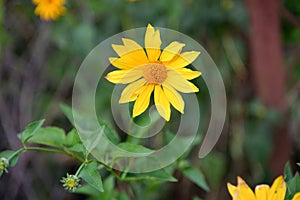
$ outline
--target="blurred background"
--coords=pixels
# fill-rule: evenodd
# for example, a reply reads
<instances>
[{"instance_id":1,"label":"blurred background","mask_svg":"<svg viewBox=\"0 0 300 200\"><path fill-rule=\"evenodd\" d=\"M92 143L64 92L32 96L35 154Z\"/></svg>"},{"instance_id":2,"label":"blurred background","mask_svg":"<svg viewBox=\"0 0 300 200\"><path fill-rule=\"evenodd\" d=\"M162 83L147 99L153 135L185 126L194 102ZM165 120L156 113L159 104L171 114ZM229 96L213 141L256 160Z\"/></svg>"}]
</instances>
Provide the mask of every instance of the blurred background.
<instances>
[{"instance_id":1,"label":"blurred background","mask_svg":"<svg viewBox=\"0 0 300 200\"><path fill-rule=\"evenodd\" d=\"M206 192L188 180L179 171L174 174L179 182L163 184L163 191L159 184L141 182L138 189L144 199L230 199L226 186L227 182L236 183L236 176L242 176L251 186L261 183L270 183L277 176L283 173L284 164L289 160L294 171L298 170L295 162L300 162L300 5L299 0L166 0L140 0L136 1L116 0L69 0L66 4L67 12L56 21L47 22L34 15L35 6L28 0L2 0L0 6L0 151L11 149L16 150L22 146L16 135L30 122L45 117L47 125L59 126L69 131L72 126L64 116L60 108L61 103L71 104L73 82L81 62L96 45L107 38L124 30L146 26L149 22L154 26L169 28L182 32L199 42L209 53L217 65L222 75L226 88L228 104L227 120L219 142L212 152L202 160L197 157L198 147L193 148L189 156L190 162L201 169L210 187L210 192ZM48 199L87 199L84 195L67 193L61 186L59 179L68 171L76 170L78 163L64 156L45 153L28 152L20 157L18 164L0 178L0 199L8 200L19 199L25 200ZM203 81L200 80L200 106L204 121L201 130L205 130L210 113L210 100ZM110 114L110 91L103 91L100 107ZM127 183L115 182L115 190L122 190ZM108 114L106 120L113 124L112 117ZM112 199L108 196L102 199Z\"/></svg>"}]
</instances>

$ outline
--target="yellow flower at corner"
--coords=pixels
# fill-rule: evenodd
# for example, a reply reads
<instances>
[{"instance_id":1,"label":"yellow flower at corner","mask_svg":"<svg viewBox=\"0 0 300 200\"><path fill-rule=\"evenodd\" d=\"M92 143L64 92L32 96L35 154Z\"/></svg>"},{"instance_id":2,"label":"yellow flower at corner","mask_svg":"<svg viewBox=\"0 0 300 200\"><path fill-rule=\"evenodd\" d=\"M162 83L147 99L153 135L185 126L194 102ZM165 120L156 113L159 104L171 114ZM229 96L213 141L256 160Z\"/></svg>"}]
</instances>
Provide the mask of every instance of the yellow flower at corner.
<instances>
[{"instance_id":1,"label":"yellow flower at corner","mask_svg":"<svg viewBox=\"0 0 300 200\"><path fill-rule=\"evenodd\" d=\"M128 84L123 91L120 98L119 103L127 103L133 101L135 101L133 109L133 118L143 113L148 107L150 102L151 94L154 93L154 101L156 108L159 113L166 121L170 120L171 109L170 104L176 109L183 114L184 112L184 102L179 92L188 93L198 92L199 90L194 84L189 81L201 75L201 73L197 71L193 71L185 67L190 64L199 56L200 52L195 51L183 52L182 54L182 48L186 45L176 41L172 42L161 51L161 44L160 31L155 29L149 24L146 30L144 42L145 50L139 44L132 40L127 38L122 38L123 45L119 45L113 44L112 47L119 56L118 58L112 57L108 59L112 65L119 69L108 73L106 77L110 82L117 84Z\"/></svg>"},{"instance_id":2,"label":"yellow flower at corner","mask_svg":"<svg viewBox=\"0 0 300 200\"><path fill-rule=\"evenodd\" d=\"M271 187L267 185L264 184L256 186L255 190L255 194L243 179L239 177L237 179L237 186L235 186L229 183L227 184L228 190L233 200L284 200L285 198L287 186L282 176L279 176L273 183ZM300 200L300 193L296 193L292 199L293 200Z\"/></svg>"},{"instance_id":3,"label":"yellow flower at corner","mask_svg":"<svg viewBox=\"0 0 300 200\"><path fill-rule=\"evenodd\" d=\"M64 5L66 1L67 0L33 0L33 3L38 6L36 6L35 13L36 15L40 16L40 18L47 21L51 20L55 20L57 19L66 12Z\"/></svg>"}]
</instances>

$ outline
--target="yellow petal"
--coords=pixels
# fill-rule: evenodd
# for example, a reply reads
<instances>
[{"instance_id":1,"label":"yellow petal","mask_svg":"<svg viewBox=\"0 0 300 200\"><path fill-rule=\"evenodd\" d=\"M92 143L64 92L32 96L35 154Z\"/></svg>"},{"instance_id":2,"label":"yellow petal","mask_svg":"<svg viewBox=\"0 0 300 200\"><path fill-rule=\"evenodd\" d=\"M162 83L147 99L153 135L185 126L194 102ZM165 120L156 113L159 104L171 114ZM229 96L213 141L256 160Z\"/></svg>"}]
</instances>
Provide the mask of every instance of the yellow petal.
<instances>
[{"instance_id":1,"label":"yellow petal","mask_svg":"<svg viewBox=\"0 0 300 200\"><path fill-rule=\"evenodd\" d=\"M143 71L140 69L134 69L132 70L116 70L111 72L107 74L105 78L111 82L117 84L115 83L122 84L126 84L134 81L138 79L143 76Z\"/></svg>"},{"instance_id":2,"label":"yellow petal","mask_svg":"<svg viewBox=\"0 0 300 200\"><path fill-rule=\"evenodd\" d=\"M170 108L170 104L160 85L156 85L154 91L154 99L157 110L162 117L167 121L171 120L170 119L170 115L171 111Z\"/></svg>"},{"instance_id":3,"label":"yellow petal","mask_svg":"<svg viewBox=\"0 0 300 200\"><path fill-rule=\"evenodd\" d=\"M134 41L130 39L124 38L122 38L122 39L124 46L123 45L119 45L113 44L112 47L121 58L122 56L122 60L124 60L133 65L138 64L136 65L141 65L147 63L148 63L148 59L144 50L139 44Z\"/></svg>"},{"instance_id":4,"label":"yellow petal","mask_svg":"<svg viewBox=\"0 0 300 200\"><path fill-rule=\"evenodd\" d=\"M276 200L283 200L285 196L286 192L286 182L285 184L283 176L279 176L273 183L269 192L269 199Z\"/></svg>"},{"instance_id":5,"label":"yellow petal","mask_svg":"<svg viewBox=\"0 0 300 200\"><path fill-rule=\"evenodd\" d=\"M192 63L200 54L200 52L195 51L191 51L189 52L185 52L179 55L178 55L172 60L168 62L163 62L163 64L171 68L176 69L184 67Z\"/></svg>"},{"instance_id":6,"label":"yellow petal","mask_svg":"<svg viewBox=\"0 0 300 200\"><path fill-rule=\"evenodd\" d=\"M295 194L292 200L300 200L300 192L299 192Z\"/></svg>"},{"instance_id":7,"label":"yellow petal","mask_svg":"<svg viewBox=\"0 0 300 200\"><path fill-rule=\"evenodd\" d=\"M237 199L244 200L244 199L251 200L256 200L255 196L252 190L251 189L244 180L240 177L238 177L237 195Z\"/></svg>"},{"instance_id":8,"label":"yellow petal","mask_svg":"<svg viewBox=\"0 0 300 200\"><path fill-rule=\"evenodd\" d=\"M237 187L229 183L227 183L227 187L230 194L232 198L235 198L235 192L237 189Z\"/></svg>"},{"instance_id":9,"label":"yellow petal","mask_svg":"<svg viewBox=\"0 0 300 200\"><path fill-rule=\"evenodd\" d=\"M160 38L160 34L159 30L155 30L149 23L148 26L146 30L145 37L145 46L147 53L149 61L157 61L159 57L161 52L160 49L161 43L162 43Z\"/></svg>"},{"instance_id":10,"label":"yellow petal","mask_svg":"<svg viewBox=\"0 0 300 200\"><path fill-rule=\"evenodd\" d=\"M143 113L147 108L149 104L152 91L153 91L154 85L152 84L147 85L143 86L142 90L138 96L135 102L133 109L133 117L135 117Z\"/></svg>"},{"instance_id":11,"label":"yellow petal","mask_svg":"<svg viewBox=\"0 0 300 200\"><path fill-rule=\"evenodd\" d=\"M132 54L128 54L124 56L119 58L111 57L109 57L109 60L111 64L117 68L121 69L125 69L126 70L138 67L143 65L149 62L147 61L149 60L136 60L130 55Z\"/></svg>"},{"instance_id":12,"label":"yellow petal","mask_svg":"<svg viewBox=\"0 0 300 200\"><path fill-rule=\"evenodd\" d=\"M173 107L183 114L184 112L184 102L181 96L174 88L166 86L163 87L163 88L165 95L170 103L171 103Z\"/></svg>"},{"instance_id":13,"label":"yellow petal","mask_svg":"<svg viewBox=\"0 0 300 200\"><path fill-rule=\"evenodd\" d=\"M177 42L177 41L170 43L162 52L161 56L160 57L160 61L163 62L167 62L171 60L177 55L181 52L182 48L186 45L185 44Z\"/></svg>"},{"instance_id":14,"label":"yellow petal","mask_svg":"<svg viewBox=\"0 0 300 200\"><path fill-rule=\"evenodd\" d=\"M162 83L167 87L172 87L181 92L185 93L198 92L199 90L195 85L183 78L180 74L173 70L169 70L167 73L167 77L165 81Z\"/></svg>"},{"instance_id":15,"label":"yellow petal","mask_svg":"<svg viewBox=\"0 0 300 200\"><path fill-rule=\"evenodd\" d=\"M143 87L145 85L146 81L145 79L141 79L139 80L129 84L122 92L119 102L120 103L126 103L132 101L134 101L137 97L139 93L138 94L139 89Z\"/></svg>"},{"instance_id":16,"label":"yellow petal","mask_svg":"<svg viewBox=\"0 0 300 200\"><path fill-rule=\"evenodd\" d=\"M270 187L267 185L258 185L257 187L256 185L255 192L256 200L268 200L269 190L270 192Z\"/></svg>"},{"instance_id":17,"label":"yellow petal","mask_svg":"<svg viewBox=\"0 0 300 200\"><path fill-rule=\"evenodd\" d=\"M193 71L187 68L180 68L175 70L186 79L189 80L191 80L200 76L201 74L201 72L197 71Z\"/></svg>"}]
</instances>

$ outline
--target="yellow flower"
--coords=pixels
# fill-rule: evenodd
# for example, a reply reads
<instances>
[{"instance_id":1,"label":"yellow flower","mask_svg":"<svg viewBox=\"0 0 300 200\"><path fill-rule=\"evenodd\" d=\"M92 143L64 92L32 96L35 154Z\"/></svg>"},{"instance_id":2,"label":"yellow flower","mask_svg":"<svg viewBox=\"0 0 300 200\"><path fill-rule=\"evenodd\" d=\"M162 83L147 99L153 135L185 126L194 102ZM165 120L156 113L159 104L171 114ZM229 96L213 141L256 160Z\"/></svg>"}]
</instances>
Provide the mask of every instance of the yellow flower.
<instances>
[{"instance_id":1,"label":"yellow flower","mask_svg":"<svg viewBox=\"0 0 300 200\"><path fill-rule=\"evenodd\" d=\"M35 10L35 14L40 16L43 19L48 21L51 20L55 20L59 18L60 16L64 14L66 10L64 6L66 0L33 0L33 3L37 6Z\"/></svg>"},{"instance_id":2,"label":"yellow flower","mask_svg":"<svg viewBox=\"0 0 300 200\"><path fill-rule=\"evenodd\" d=\"M255 194L243 179L239 177L237 179L237 186L235 186L229 183L227 185L229 192L233 199L234 200L284 200L286 192L286 184L282 176L279 176L273 183L271 187L271 188L267 185L264 184L256 186L255 190ZM300 200L300 193L296 193L298 194L295 194L292 200Z\"/></svg>"},{"instance_id":3,"label":"yellow flower","mask_svg":"<svg viewBox=\"0 0 300 200\"><path fill-rule=\"evenodd\" d=\"M199 91L197 87L189 81L201 75L201 73L197 71L193 71L184 67L190 64L199 56L200 52L194 51L180 53L185 44L176 41L171 42L162 52L160 48L162 43L159 30L156 30L149 24L146 31L144 40L145 46L145 51L141 46L131 39L122 38L124 45L117 45L113 44L112 47L120 57L116 58L113 57L109 58L111 64L121 70L116 70L107 74L106 78L111 82L117 84L129 84L123 91L120 98L119 103L127 103L132 101L136 101L133 108L133 118L143 113L149 105L151 95L154 90L154 101L159 114L167 121L169 121L171 112L170 104L176 109L183 114L184 112L184 102L181 96L177 91L184 93L190 93Z\"/></svg>"},{"instance_id":4,"label":"yellow flower","mask_svg":"<svg viewBox=\"0 0 300 200\"><path fill-rule=\"evenodd\" d=\"M80 178L75 175L69 175L67 172L67 177L63 177L60 181L63 183L63 187L67 190L72 192L76 191L77 188L80 187L79 181L80 183Z\"/></svg>"}]
</instances>

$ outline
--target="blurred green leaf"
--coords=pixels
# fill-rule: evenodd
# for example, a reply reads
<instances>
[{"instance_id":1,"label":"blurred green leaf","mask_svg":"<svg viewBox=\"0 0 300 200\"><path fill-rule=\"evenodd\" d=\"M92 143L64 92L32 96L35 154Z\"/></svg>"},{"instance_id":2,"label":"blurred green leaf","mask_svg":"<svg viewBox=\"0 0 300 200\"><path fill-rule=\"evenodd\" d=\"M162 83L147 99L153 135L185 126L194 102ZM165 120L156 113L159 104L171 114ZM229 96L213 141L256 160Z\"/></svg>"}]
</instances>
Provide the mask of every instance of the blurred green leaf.
<instances>
[{"instance_id":1,"label":"blurred green leaf","mask_svg":"<svg viewBox=\"0 0 300 200\"><path fill-rule=\"evenodd\" d=\"M84 167L81 172L80 171L79 177L83 178L86 182L99 191L102 192L104 191L102 183L101 177L97 169L97 164L94 162L93 162L84 166Z\"/></svg>"},{"instance_id":2,"label":"blurred green leaf","mask_svg":"<svg viewBox=\"0 0 300 200\"><path fill-rule=\"evenodd\" d=\"M298 173L296 173L296 174L291 180L287 181L287 183L288 199L293 197L295 193L296 194L298 192L300 192L300 177Z\"/></svg>"},{"instance_id":3,"label":"blurred green leaf","mask_svg":"<svg viewBox=\"0 0 300 200\"><path fill-rule=\"evenodd\" d=\"M198 168L191 166L190 167L184 168L182 171L185 176L195 183L200 187L204 189L204 190L208 192L210 190L206 182L203 174Z\"/></svg>"},{"instance_id":4,"label":"blurred green leaf","mask_svg":"<svg viewBox=\"0 0 300 200\"><path fill-rule=\"evenodd\" d=\"M65 138L65 134L63 129L55 127L47 127L45 128L41 128L35 132L35 134L31 136L28 140L28 142L32 143L39 144L47 145L55 147L63 147L64 142Z\"/></svg>"},{"instance_id":5,"label":"blurred green leaf","mask_svg":"<svg viewBox=\"0 0 300 200\"><path fill-rule=\"evenodd\" d=\"M152 172L142 173L126 173L126 176L123 178L122 176L121 180L128 181L135 181L148 180L165 181L176 182L177 180L172 175L172 174L167 173L165 169L161 169Z\"/></svg>"},{"instance_id":6,"label":"blurred green leaf","mask_svg":"<svg viewBox=\"0 0 300 200\"><path fill-rule=\"evenodd\" d=\"M134 144L125 142L126 143L122 143L118 144L118 147L124 150L132 153L136 153L145 154L147 155L153 153L154 151L145 147L141 145Z\"/></svg>"},{"instance_id":7,"label":"blurred green leaf","mask_svg":"<svg viewBox=\"0 0 300 200\"><path fill-rule=\"evenodd\" d=\"M33 122L26 126L24 131L17 136L21 139L21 140L24 145L28 140L28 139L34 135L36 131L40 129L45 120L46 119L44 119L37 121Z\"/></svg>"},{"instance_id":8,"label":"blurred green leaf","mask_svg":"<svg viewBox=\"0 0 300 200\"><path fill-rule=\"evenodd\" d=\"M122 191L121 191L118 196L117 199L120 200L130 200L130 199L126 193Z\"/></svg>"},{"instance_id":9,"label":"blurred green leaf","mask_svg":"<svg viewBox=\"0 0 300 200\"><path fill-rule=\"evenodd\" d=\"M208 182L211 187L218 188L221 186L222 182L222 178L224 175L226 168L226 160L223 154L218 152L212 151L209 155L202 159L201 163L201 167L203 170L203 172L206 176Z\"/></svg>"},{"instance_id":10,"label":"blurred green leaf","mask_svg":"<svg viewBox=\"0 0 300 200\"><path fill-rule=\"evenodd\" d=\"M75 127L73 115L72 110L72 108L65 104L61 104L60 107L67 118L74 127Z\"/></svg>"},{"instance_id":11,"label":"blurred green leaf","mask_svg":"<svg viewBox=\"0 0 300 200\"><path fill-rule=\"evenodd\" d=\"M286 182L293 178L293 173L289 162L287 162L284 169L284 178Z\"/></svg>"}]
</instances>

